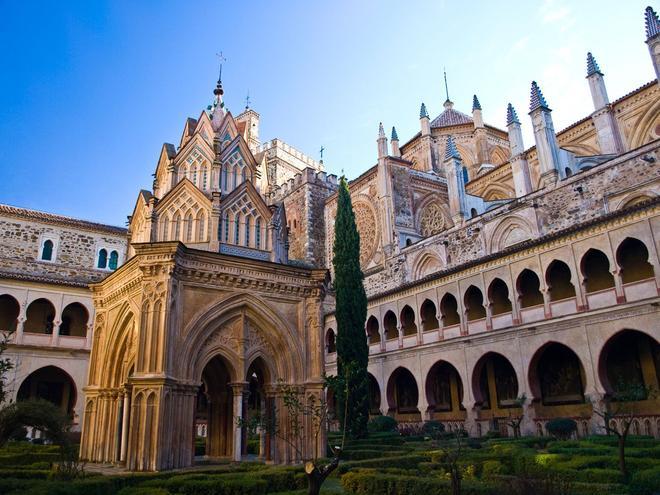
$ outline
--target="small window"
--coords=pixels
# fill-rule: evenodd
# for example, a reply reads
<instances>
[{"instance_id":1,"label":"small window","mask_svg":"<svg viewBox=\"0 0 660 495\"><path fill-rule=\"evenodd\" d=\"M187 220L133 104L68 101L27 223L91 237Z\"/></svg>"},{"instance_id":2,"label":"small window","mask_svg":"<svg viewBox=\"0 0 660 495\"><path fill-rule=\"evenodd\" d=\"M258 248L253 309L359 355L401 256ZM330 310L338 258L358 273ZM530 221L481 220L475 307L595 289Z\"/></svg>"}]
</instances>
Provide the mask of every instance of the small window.
<instances>
[{"instance_id":1,"label":"small window","mask_svg":"<svg viewBox=\"0 0 660 495\"><path fill-rule=\"evenodd\" d=\"M469 173L467 167L463 166L465 167L462 167L462 172L464 184L465 183L469 182Z\"/></svg>"},{"instance_id":2,"label":"small window","mask_svg":"<svg viewBox=\"0 0 660 495\"><path fill-rule=\"evenodd\" d=\"M205 167L203 168L202 179L202 189L205 190L207 189L207 185L208 173L207 167Z\"/></svg>"},{"instance_id":3,"label":"small window","mask_svg":"<svg viewBox=\"0 0 660 495\"><path fill-rule=\"evenodd\" d=\"M225 216L224 229L224 242L228 244L229 234L230 222L229 215L227 212Z\"/></svg>"},{"instance_id":4,"label":"small window","mask_svg":"<svg viewBox=\"0 0 660 495\"><path fill-rule=\"evenodd\" d=\"M255 246L257 249L261 249L261 222L260 218L257 218L255 222Z\"/></svg>"},{"instance_id":5,"label":"small window","mask_svg":"<svg viewBox=\"0 0 660 495\"><path fill-rule=\"evenodd\" d=\"M118 265L118 252L114 250L113 250L110 255L108 268L112 270L116 270Z\"/></svg>"},{"instance_id":6,"label":"small window","mask_svg":"<svg viewBox=\"0 0 660 495\"><path fill-rule=\"evenodd\" d=\"M225 168L223 168L223 179L222 190L223 188L226 192L228 189L228 170L225 166Z\"/></svg>"},{"instance_id":7,"label":"small window","mask_svg":"<svg viewBox=\"0 0 660 495\"><path fill-rule=\"evenodd\" d=\"M235 189L237 186L237 180L238 168L235 166L234 165L233 172L233 180L232 189Z\"/></svg>"},{"instance_id":8,"label":"small window","mask_svg":"<svg viewBox=\"0 0 660 495\"><path fill-rule=\"evenodd\" d=\"M240 234L239 230L240 218L240 214L237 213L235 219L235 227L234 231L235 235L234 242L237 246L239 243L239 234Z\"/></svg>"},{"instance_id":9,"label":"small window","mask_svg":"<svg viewBox=\"0 0 660 495\"><path fill-rule=\"evenodd\" d=\"M107 265L107 253L106 249L101 249L99 252L98 257L97 268L102 269L106 269Z\"/></svg>"},{"instance_id":10,"label":"small window","mask_svg":"<svg viewBox=\"0 0 660 495\"><path fill-rule=\"evenodd\" d=\"M52 261L54 244L52 240L48 239L44 242L41 255L41 260Z\"/></svg>"},{"instance_id":11,"label":"small window","mask_svg":"<svg viewBox=\"0 0 660 495\"><path fill-rule=\"evenodd\" d=\"M242 169L242 182L246 182L247 180L247 167L246 167Z\"/></svg>"},{"instance_id":12,"label":"small window","mask_svg":"<svg viewBox=\"0 0 660 495\"><path fill-rule=\"evenodd\" d=\"M245 237L244 242L245 246L249 247L250 242L250 238L251 218L249 217L246 218L245 227Z\"/></svg>"}]
</instances>

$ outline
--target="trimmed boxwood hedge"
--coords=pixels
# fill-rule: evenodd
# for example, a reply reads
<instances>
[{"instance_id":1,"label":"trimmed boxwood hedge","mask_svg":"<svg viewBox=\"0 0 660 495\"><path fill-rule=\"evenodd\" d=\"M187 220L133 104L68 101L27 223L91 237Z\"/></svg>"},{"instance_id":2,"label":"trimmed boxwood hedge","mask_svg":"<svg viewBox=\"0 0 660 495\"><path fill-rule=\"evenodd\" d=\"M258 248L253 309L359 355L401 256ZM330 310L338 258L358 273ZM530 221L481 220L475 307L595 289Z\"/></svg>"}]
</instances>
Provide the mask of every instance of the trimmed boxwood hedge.
<instances>
[{"instance_id":1,"label":"trimmed boxwood hedge","mask_svg":"<svg viewBox=\"0 0 660 495\"><path fill-rule=\"evenodd\" d=\"M343 489L350 494L361 495L379 494L388 495L451 495L451 485L449 481L437 478L408 476L401 476L384 474L373 471L362 471L350 472L342 476L341 481ZM465 480L461 485L461 495L494 495L494 487L484 483L472 483Z\"/></svg>"},{"instance_id":2,"label":"trimmed boxwood hedge","mask_svg":"<svg viewBox=\"0 0 660 495\"><path fill-rule=\"evenodd\" d=\"M633 475L630 484L630 495L653 495L660 492L660 466L650 469L639 471Z\"/></svg>"},{"instance_id":3,"label":"trimmed boxwood hedge","mask_svg":"<svg viewBox=\"0 0 660 495\"><path fill-rule=\"evenodd\" d=\"M350 461L341 463L336 470L338 474L342 474L357 468L374 468L379 469L393 467L401 469L409 469L414 470L418 468L418 464L422 462L429 462L431 459L430 455L408 455L404 456L385 457L377 459L371 459L356 461Z\"/></svg>"}]
</instances>

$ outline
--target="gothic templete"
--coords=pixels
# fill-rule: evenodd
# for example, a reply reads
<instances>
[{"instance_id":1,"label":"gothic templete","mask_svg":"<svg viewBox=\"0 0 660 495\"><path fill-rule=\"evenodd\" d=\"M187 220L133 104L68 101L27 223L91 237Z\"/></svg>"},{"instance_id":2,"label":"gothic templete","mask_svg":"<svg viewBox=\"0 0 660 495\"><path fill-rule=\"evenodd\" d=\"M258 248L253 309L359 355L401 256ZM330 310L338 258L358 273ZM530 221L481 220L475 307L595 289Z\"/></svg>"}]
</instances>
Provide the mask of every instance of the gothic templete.
<instances>
[{"instance_id":1,"label":"gothic templete","mask_svg":"<svg viewBox=\"0 0 660 495\"><path fill-rule=\"evenodd\" d=\"M531 86L529 115L536 145L525 149L520 128L525 122L511 105L505 110L507 131L484 123L480 100L474 95L471 115L458 111L448 98L434 120L423 102L419 113L420 131L402 145L393 127L389 148L382 123L377 136L377 163L349 184L361 241L361 259L369 301L365 333L370 349L370 409L414 426L431 418L479 437L494 429L510 435L509 419L521 416L524 434L544 434L548 419L572 416L583 436L599 428L594 412L619 388L633 383L660 389L660 258L660 155L660 89L657 78L610 103L601 69L590 52L585 66L595 112L555 133L550 107L536 81ZM206 437L206 455L240 460L246 451L245 433L236 425L235 416L284 411L275 385L279 379L317 397L322 394L322 374L336 372L334 305L328 277L332 256L337 180L318 163L280 140L259 142L259 114L249 108L235 117L224 107L222 82L218 80L212 104L195 119L187 119L179 145L162 145L152 191L140 191L127 230L11 207L1 207L0 327L17 329L10 352L18 363L14 377L17 399L44 395L72 413L82 434L81 456L89 461L125 463L131 470L157 470L192 465L194 432ZM635 431L660 437L660 398L651 396L636 403ZM656 74L660 74L660 22L651 8L645 11L647 42ZM296 459L284 442L262 434L259 456L279 463Z\"/></svg>"}]
</instances>

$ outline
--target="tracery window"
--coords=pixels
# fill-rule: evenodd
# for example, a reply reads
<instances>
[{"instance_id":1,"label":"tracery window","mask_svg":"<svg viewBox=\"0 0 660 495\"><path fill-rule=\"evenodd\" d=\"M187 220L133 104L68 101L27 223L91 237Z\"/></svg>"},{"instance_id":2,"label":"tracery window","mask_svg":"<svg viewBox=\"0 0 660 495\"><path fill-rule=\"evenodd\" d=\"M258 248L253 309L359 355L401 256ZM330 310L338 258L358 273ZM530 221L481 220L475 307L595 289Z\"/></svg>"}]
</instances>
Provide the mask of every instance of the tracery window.
<instances>
[{"instance_id":1,"label":"tracery window","mask_svg":"<svg viewBox=\"0 0 660 495\"><path fill-rule=\"evenodd\" d=\"M205 166L203 169L202 176L202 189L205 190L207 189L208 171L208 167Z\"/></svg>"},{"instance_id":2,"label":"tracery window","mask_svg":"<svg viewBox=\"0 0 660 495\"><path fill-rule=\"evenodd\" d=\"M444 213L440 205L434 202L427 205L423 210L420 216L420 232L425 238L436 234L446 229L446 223Z\"/></svg>"},{"instance_id":3,"label":"tracery window","mask_svg":"<svg viewBox=\"0 0 660 495\"><path fill-rule=\"evenodd\" d=\"M197 169L196 165L193 165L191 169L191 180L193 183L193 184L197 185Z\"/></svg>"},{"instance_id":4,"label":"tracery window","mask_svg":"<svg viewBox=\"0 0 660 495\"><path fill-rule=\"evenodd\" d=\"M249 247L250 242L250 238L251 218L247 216L245 223L245 235L244 244Z\"/></svg>"},{"instance_id":5,"label":"tracery window","mask_svg":"<svg viewBox=\"0 0 660 495\"><path fill-rule=\"evenodd\" d=\"M229 190L228 189L228 171L227 167L223 167L223 182L222 186L225 191Z\"/></svg>"},{"instance_id":6,"label":"tracery window","mask_svg":"<svg viewBox=\"0 0 660 495\"><path fill-rule=\"evenodd\" d=\"M257 218L255 222L255 246L257 249L261 249L261 222L260 218Z\"/></svg>"},{"instance_id":7,"label":"tracery window","mask_svg":"<svg viewBox=\"0 0 660 495\"><path fill-rule=\"evenodd\" d=\"M377 220L371 207L365 201L358 201L353 204L353 208L355 215L356 225L360 235L360 263L363 267L370 261L373 256L376 249L377 239Z\"/></svg>"},{"instance_id":8,"label":"tracery window","mask_svg":"<svg viewBox=\"0 0 660 495\"><path fill-rule=\"evenodd\" d=\"M239 243L239 236L240 232L239 228L240 222L240 213L237 213L235 217L235 221L234 234L235 234L234 243L238 245Z\"/></svg>"},{"instance_id":9,"label":"tracery window","mask_svg":"<svg viewBox=\"0 0 660 495\"><path fill-rule=\"evenodd\" d=\"M237 177L238 169L235 165L233 168L232 175L232 188L235 189L237 185Z\"/></svg>"},{"instance_id":10,"label":"tracery window","mask_svg":"<svg viewBox=\"0 0 660 495\"><path fill-rule=\"evenodd\" d=\"M226 213L225 215L224 230L224 242L227 243L229 238L230 221L229 214L230 213Z\"/></svg>"}]
</instances>

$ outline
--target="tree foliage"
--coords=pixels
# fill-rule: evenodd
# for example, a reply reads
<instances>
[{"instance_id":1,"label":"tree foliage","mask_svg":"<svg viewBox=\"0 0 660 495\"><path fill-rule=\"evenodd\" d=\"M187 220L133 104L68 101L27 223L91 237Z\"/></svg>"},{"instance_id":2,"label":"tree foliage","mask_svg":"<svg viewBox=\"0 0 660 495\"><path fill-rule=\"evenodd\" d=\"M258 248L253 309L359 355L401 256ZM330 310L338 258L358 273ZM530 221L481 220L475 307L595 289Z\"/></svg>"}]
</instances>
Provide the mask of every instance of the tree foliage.
<instances>
[{"instance_id":1,"label":"tree foliage","mask_svg":"<svg viewBox=\"0 0 660 495\"><path fill-rule=\"evenodd\" d=\"M340 423L346 423L347 434L353 438L361 438L368 435L367 427L369 410L368 399L368 348L365 331L367 301L363 283L363 275L360 265L360 240L346 180L342 177L339 188L337 213L335 223L334 255L333 259L334 275L334 286L336 295L337 353L338 375L347 379L346 367L350 366L352 371L346 385L351 392L348 399L348 404L343 403L344 397L340 394L337 398ZM348 415L345 421L343 416L344 411Z\"/></svg>"},{"instance_id":2,"label":"tree foliage","mask_svg":"<svg viewBox=\"0 0 660 495\"><path fill-rule=\"evenodd\" d=\"M13 332L2 332L0 335L0 405L6 400L7 391L6 387L7 373L13 368L13 364L10 359L3 356L8 346L12 333Z\"/></svg>"}]
</instances>

